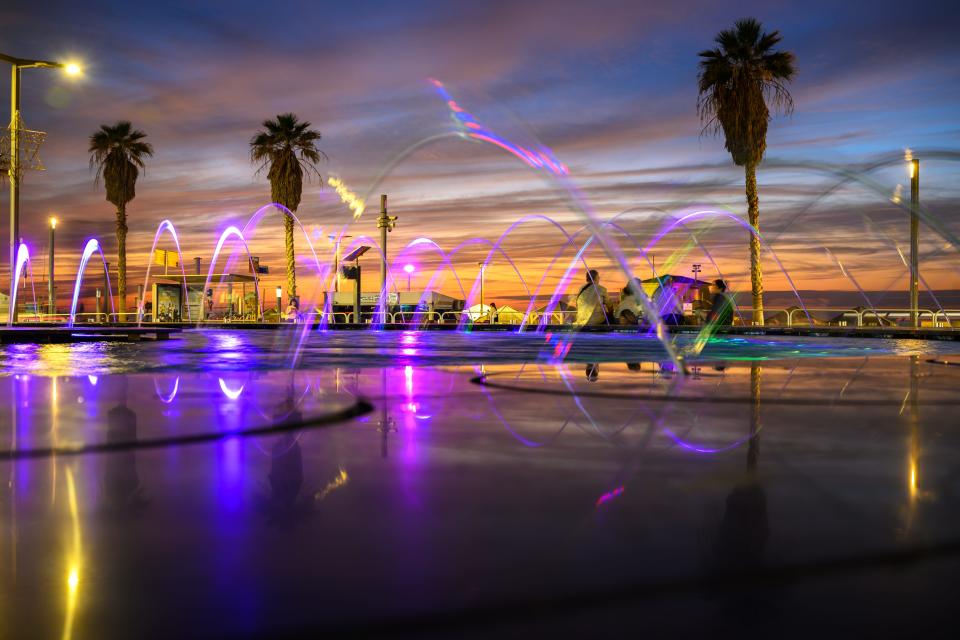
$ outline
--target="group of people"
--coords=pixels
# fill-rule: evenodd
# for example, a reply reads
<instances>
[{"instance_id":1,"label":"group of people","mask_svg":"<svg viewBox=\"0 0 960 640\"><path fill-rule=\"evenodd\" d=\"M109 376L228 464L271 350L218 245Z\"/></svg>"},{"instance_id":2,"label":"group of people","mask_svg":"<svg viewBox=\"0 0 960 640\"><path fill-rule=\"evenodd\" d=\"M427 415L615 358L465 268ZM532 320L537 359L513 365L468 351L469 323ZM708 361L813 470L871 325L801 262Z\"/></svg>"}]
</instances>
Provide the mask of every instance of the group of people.
<instances>
[{"instance_id":1,"label":"group of people","mask_svg":"<svg viewBox=\"0 0 960 640\"><path fill-rule=\"evenodd\" d=\"M586 282L573 297L576 310L575 324L582 326L589 325L635 325L644 322L646 314L640 299L643 295L642 284L639 278L633 278L622 288L619 304L615 307L609 302L607 289L600 284L599 273L595 270L588 270L586 277ZM731 294L727 293L727 285L721 278L710 284L711 305L705 319L706 323L717 325L732 325L733 313L735 304ZM653 308L658 312L661 320L668 325L680 325L684 323L682 300L670 286L661 282L651 298Z\"/></svg>"}]
</instances>

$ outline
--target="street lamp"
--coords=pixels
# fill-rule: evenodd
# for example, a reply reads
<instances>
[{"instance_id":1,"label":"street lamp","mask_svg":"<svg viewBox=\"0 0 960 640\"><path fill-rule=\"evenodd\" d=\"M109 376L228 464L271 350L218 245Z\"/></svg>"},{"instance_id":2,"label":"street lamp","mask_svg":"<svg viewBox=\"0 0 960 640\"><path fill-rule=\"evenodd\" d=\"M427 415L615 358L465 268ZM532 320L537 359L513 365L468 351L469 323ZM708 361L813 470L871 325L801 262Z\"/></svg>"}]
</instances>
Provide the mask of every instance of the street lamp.
<instances>
[{"instance_id":1,"label":"street lamp","mask_svg":"<svg viewBox=\"0 0 960 640\"><path fill-rule=\"evenodd\" d=\"M411 276L415 269L415 265L408 263L403 268L404 272L408 275L408 292L412 291L411 290Z\"/></svg>"},{"instance_id":2,"label":"street lamp","mask_svg":"<svg viewBox=\"0 0 960 640\"><path fill-rule=\"evenodd\" d=\"M919 159L911 156L909 160L909 170L911 181L910 239L910 293L911 323L914 328L919 328L919 201L920 197L919 186Z\"/></svg>"},{"instance_id":3,"label":"street lamp","mask_svg":"<svg viewBox=\"0 0 960 640\"><path fill-rule=\"evenodd\" d=\"M21 168L20 163L20 131L23 127L20 112L20 74L22 69L33 68L60 68L69 76L76 76L82 73L81 67L75 62L65 63L19 58L0 53L0 60L9 63L12 69L11 84L10 154L8 172L10 196L10 261L11 283L14 275L17 248L19 241L19 185ZM17 318L17 311L13 310L9 323L15 322Z\"/></svg>"},{"instance_id":4,"label":"street lamp","mask_svg":"<svg viewBox=\"0 0 960 640\"><path fill-rule=\"evenodd\" d=\"M55 303L54 282L55 230L58 222L56 217L49 218L49 243L48 266L48 312L52 317L56 312Z\"/></svg>"},{"instance_id":5,"label":"street lamp","mask_svg":"<svg viewBox=\"0 0 960 640\"><path fill-rule=\"evenodd\" d=\"M277 306L278 316L278 323L280 320L281 309L282 299L282 290L281 286L277 286L275 291L276 295Z\"/></svg>"},{"instance_id":6,"label":"street lamp","mask_svg":"<svg viewBox=\"0 0 960 640\"><path fill-rule=\"evenodd\" d=\"M477 264L480 268L479 272L480 286L480 312L483 313L484 297L484 278L486 263L482 262Z\"/></svg>"}]
</instances>

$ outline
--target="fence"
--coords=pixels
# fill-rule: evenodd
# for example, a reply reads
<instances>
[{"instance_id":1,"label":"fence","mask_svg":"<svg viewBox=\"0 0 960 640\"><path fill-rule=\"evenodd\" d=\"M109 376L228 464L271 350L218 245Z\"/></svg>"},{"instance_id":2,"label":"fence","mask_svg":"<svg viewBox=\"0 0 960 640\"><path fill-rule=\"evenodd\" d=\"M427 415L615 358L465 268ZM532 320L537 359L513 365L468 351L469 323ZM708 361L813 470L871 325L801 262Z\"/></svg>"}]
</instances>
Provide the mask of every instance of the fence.
<instances>
[{"instance_id":1,"label":"fence","mask_svg":"<svg viewBox=\"0 0 960 640\"><path fill-rule=\"evenodd\" d=\"M764 322L751 324L758 327L795 326L812 326L912 328L912 314L910 309L898 308L857 309L829 307L804 309L796 307L781 309L765 309ZM313 312L302 316L301 322L325 323L333 325L378 324L404 325L412 327L423 327L441 325L474 324L466 311L434 311L382 313L373 311L361 313L357 322L352 312ZM960 328L960 310L941 310L919 309L918 322L921 328ZM123 313L76 313L74 324L137 323L137 311ZM542 323L550 326L574 324L577 311L552 311L544 322L542 313L531 313L526 318L526 326L536 326ZM228 317L197 322L163 322L158 324L178 324L184 326L211 324L290 324L289 320L280 319L263 322L250 318ZM20 314L20 323L33 322L66 324L70 319L68 314L48 314L42 313ZM496 325L521 325L525 315L519 312L506 312L498 314ZM742 308L744 319L752 323L753 309ZM687 324L694 326L701 324L692 316L687 318ZM739 319L734 319L734 325L741 325ZM143 324L154 324L145 320Z\"/></svg>"}]
</instances>

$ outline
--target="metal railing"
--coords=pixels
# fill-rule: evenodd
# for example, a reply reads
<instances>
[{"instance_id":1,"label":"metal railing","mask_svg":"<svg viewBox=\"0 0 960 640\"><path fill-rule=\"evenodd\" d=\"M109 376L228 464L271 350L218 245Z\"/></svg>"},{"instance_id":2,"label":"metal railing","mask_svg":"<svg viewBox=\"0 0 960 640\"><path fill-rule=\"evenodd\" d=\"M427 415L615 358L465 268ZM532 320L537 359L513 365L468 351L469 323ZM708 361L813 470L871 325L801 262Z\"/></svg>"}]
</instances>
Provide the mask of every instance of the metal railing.
<instances>
[{"instance_id":1,"label":"metal railing","mask_svg":"<svg viewBox=\"0 0 960 640\"><path fill-rule=\"evenodd\" d=\"M753 309L741 308L745 323L735 316L733 326L773 327L777 326L798 327L812 326L903 328L912 328L912 311L907 308L886 308L864 309L839 307L777 308L765 308L763 323L752 324ZM383 313L375 311L361 312L357 319L352 312L328 312L317 311L303 314L297 322L325 323L329 325L376 324L406 325L412 327L422 327L436 325L456 325L463 321L467 324L487 323L486 319L471 318L467 311L403 311ZM267 321L240 316L209 317L199 321L154 321L147 315L142 324L173 324L187 327L208 324L292 324L291 320L270 314L273 318ZM919 309L918 316L919 328L960 328L960 309ZM74 325L84 325L122 323L135 324L138 320L136 310L123 313L85 312L75 314ZM20 323L36 322L65 325L70 319L69 314L50 314L41 312L34 314L20 314ZM577 311L551 311L543 324L553 326L574 324ZM496 324L519 326L524 320L523 312L499 312ZM526 319L526 326L537 327L543 320L543 313L532 312ZM703 323L687 315L688 326L697 326Z\"/></svg>"}]
</instances>

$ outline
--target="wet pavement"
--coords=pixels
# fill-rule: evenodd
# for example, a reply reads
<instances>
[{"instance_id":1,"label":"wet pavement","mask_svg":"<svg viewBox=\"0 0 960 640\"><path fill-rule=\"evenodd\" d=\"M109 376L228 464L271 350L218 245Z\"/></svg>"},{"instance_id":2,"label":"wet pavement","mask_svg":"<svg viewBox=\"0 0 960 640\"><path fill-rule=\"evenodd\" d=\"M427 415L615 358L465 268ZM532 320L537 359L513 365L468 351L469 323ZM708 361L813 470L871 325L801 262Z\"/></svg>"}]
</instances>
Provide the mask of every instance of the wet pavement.
<instances>
[{"instance_id":1,"label":"wet pavement","mask_svg":"<svg viewBox=\"0 0 960 640\"><path fill-rule=\"evenodd\" d=\"M960 356L920 345L911 356L847 351L835 357L712 358L681 378L662 361L608 362L611 351L580 352L596 362L537 362L365 368L355 362L307 369L203 367L205 354L181 355L190 365L128 370L88 355L84 365L102 373L64 376L55 366L16 369L7 359L0 392L6 398L0 419L0 637L35 638L356 636L506 636L750 632L788 636L844 632L863 635L942 630L950 617L960 542L960 395ZM397 352L425 346L398 343Z\"/></svg>"}]
</instances>

